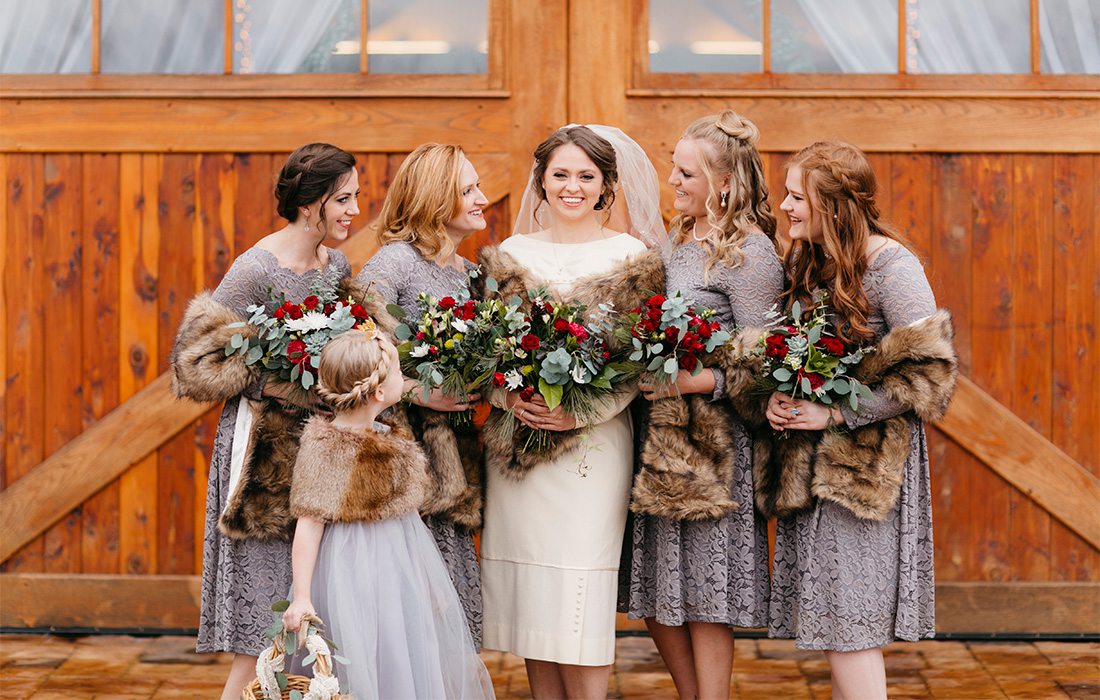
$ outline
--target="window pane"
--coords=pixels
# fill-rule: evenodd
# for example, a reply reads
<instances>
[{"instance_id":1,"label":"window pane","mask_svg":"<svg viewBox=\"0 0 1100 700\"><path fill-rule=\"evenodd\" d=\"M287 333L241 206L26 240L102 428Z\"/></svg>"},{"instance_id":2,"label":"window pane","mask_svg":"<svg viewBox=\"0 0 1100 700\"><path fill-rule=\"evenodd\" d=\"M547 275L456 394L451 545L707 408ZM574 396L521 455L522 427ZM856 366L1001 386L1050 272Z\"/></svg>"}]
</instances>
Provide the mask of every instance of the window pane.
<instances>
[{"instance_id":1,"label":"window pane","mask_svg":"<svg viewBox=\"0 0 1100 700\"><path fill-rule=\"evenodd\" d=\"M897 0L772 0L772 68L773 72L897 73Z\"/></svg>"},{"instance_id":2,"label":"window pane","mask_svg":"<svg viewBox=\"0 0 1100 700\"><path fill-rule=\"evenodd\" d=\"M910 71L917 73L1030 73L1030 0L907 0L907 61Z\"/></svg>"},{"instance_id":3,"label":"window pane","mask_svg":"<svg viewBox=\"0 0 1100 700\"><path fill-rule=\"evenodd\" d=\"M102 0L101 69L103 73L222 73L224 68L225 5L221 0Z\"/></svg>"},{"instance_id":4,"label":"window pane","mask_svg":"<svg viewBox=\"0 0 1100 700\"><path fill-rule=\"evenodd\" d=\"M355 73L359 71L361 0L314 0L308 3L297 0L234 0L234 73Z\"/></svg>"},{"instance_id":5,"label":"window pane","mask_svg":"<svg viewBox=\"0 0 1100 700\"><path fill-rule=\"evenodd\" d=\"M1073 74L1100 74L1100 3L1095 0L1040 0L1041 72L1046 73Z\"/></svg>"},{"instance_id":6,"label":"window pane","mask_svg":"<svg viewBox=\"0 0 1100 700\"><path fill-rule=\"evenodd\" d=\"M762 70L762 17L760 0L652 0L649 4L649 36L650 68L651 72L758 72Z\"/></svg>"},{"instance_id":7,"label":"window pane","mask_svg":"<svg viewBox=\"0 0 1100 700\"><path fill-rule=\"evenodd\" d=\"M487 72L488 30L488 0L369 0L369 35L368 39L369 69L370 73L471 74Z\"/></svg>"},{"instance_id":8,"label":"window pane","mask_svg":"<svg viewBox=\"0 0 1100 700\"><path fill-rule=\"evenodd\" d=\"M4 18L0 26L0 73L90 73L91 55L91 3L87 0L0 0L0 17Z\"/></svg>"}]
</instances>

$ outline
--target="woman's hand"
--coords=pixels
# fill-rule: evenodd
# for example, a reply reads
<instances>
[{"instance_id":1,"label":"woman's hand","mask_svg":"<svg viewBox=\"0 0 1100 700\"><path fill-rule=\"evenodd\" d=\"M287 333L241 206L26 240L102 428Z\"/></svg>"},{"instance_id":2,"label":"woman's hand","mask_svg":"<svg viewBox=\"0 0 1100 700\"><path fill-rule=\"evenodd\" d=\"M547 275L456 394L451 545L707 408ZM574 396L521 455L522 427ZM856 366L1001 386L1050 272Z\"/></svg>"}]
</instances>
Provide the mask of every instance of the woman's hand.
<instances>
[{"instance_id":1,"label":"woman's hand","mask_svg":"<svg viewBox=\"0 0 1100 700\"><path fill-rule=\"evenodd\" d=\"M307 598L295 598L287 609L283 614L282 618L285 629L290 632L296 632L301 625L302 620L305 615L315 615L315 611L311 601Z\"/></svg>"},{"instance_id":2,"label":"woman's hand","mask_svg":"<svg viewBox=\"0 0 1100 700\"><path fill-rule=\"evenodd\" d=\"M713 373L705 368L695 375L683 370L678 371L676 382L667 384L654 381L648 378L640 381L638 387L645 399L651 401L672 396L692 394L712 394L716 385Z\"/></svg>"},{"instance_id":3,"label":"woman's hand","mask_svg":"<svg viewBox=\"0 0 1100 700\"><path fill-rule=\"evenodd\" d=\"M773 430L823 430L834 425L843 425L845 421L843 414L839 409L803 399L796 399L779 392L773 392L769 400L766 411L766 417Z\"/></svg>"},{"instance_id":4,"label":"woman's hand","mask_svg":"<svg viewBox=\"0 0 1100 700\"><path fill-rule=\"evenodd\" d=\"M403 393L407 394L413 404L436 411L445 412L458 412L468 410L474 402L480 400L480 395L476 393L469 394L468 400L464 402L459 400L437 387L432 389L425 400L423 386L415 379L406 379L403 389Z\"/></svg>"},{"instance_id":5,"label":"woman's hand","mask_svg":"<svg viewBox=\"0 0 1100 700\"><path fill-rule=\"evenodd\" d=\"M518 392L509 392L506 401L507 406L512 409L515 416L522 423L530 428L537 430L566 431L577 427L576 419L559 405L551 411L540 394L535 394L530 401L524 401Z\"/></svg>"}]
</instances>

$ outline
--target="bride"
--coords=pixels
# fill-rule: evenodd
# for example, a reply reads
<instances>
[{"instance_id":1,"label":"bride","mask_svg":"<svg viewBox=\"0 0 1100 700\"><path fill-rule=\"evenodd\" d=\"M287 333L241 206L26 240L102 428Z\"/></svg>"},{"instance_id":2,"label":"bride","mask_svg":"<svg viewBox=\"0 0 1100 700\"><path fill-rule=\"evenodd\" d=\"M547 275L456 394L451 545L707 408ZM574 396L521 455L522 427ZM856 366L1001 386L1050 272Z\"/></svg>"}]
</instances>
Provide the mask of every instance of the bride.
<instances>
[{"instance_id":1,"label":"bride","mask_svg":"<svg viewBox=\"0 0 1100 700\"><path fill-rule=\"evenodd\" d=\"M585 422L557 407L551 411L537 394L527 402L514 392L492 397L497 419L505 408L529 428L557 431L556 448L540 463L488 437L488 474L482 549L485 647L523 656L534 697L605 698L611 665L614 660L617 575L632 478L633 434L627 407L637 392L633 388L619 392ZM659 249L667 240L658 209L658 186L655 170L637 144L619 130L610 127L570 125L556 131L534 150L535 163L513 235L497 248L483 249L481 259L487 277L495 278L503 289L544 287L559 299L583 303L591 310L606 302L622 309L639 305L644 291L665 288Z\"/></svg>"}]
</instances>

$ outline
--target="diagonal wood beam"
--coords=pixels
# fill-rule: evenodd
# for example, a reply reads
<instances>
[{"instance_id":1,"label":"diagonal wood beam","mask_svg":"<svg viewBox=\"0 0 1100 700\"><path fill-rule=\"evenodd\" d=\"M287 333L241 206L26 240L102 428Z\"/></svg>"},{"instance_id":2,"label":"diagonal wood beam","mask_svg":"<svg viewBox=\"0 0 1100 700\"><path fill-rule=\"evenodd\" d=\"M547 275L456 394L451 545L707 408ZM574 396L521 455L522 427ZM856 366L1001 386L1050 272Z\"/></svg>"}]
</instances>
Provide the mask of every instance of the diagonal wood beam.
<instances>
[{"instance_id":1,"label":"diagonal wood beam","mask_svg":"<svg viewBox=\"0 0 1100 700\"><path fill-rule=\"evenodd\" d=\"M1100 498L1100 480L969 379L960 376L958 387L947 414L937 425L945 433L961 446L1083 538L1094 548L1100 549L1100 513L1097 508Z\"/></svg>"}]
</instances>

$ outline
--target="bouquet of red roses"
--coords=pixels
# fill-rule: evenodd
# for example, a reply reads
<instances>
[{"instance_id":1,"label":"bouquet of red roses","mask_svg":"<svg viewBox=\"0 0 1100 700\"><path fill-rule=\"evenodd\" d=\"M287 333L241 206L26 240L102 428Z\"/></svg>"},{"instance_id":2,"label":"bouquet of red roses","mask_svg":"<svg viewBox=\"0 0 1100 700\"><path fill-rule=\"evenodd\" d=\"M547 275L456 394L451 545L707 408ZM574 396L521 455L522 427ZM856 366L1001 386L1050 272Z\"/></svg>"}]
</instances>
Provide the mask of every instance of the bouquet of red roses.
<instances>
[{"instance_id":1,"label":"bouquet of red roses","mask_svg":"<svg viewBox=\"0 0 1100 700\"><path fill-rule=\"evenodd\" d=\"M348 298L340 298L335 290L316 286L310 295L297 302L286 300L285 296L272 296L273 301L282 303L269 313L266 306L258 304L249 306L247 310L251 315L248 321L231 324L230 328L250 326L258 329L258 334L251 338L236 332L225 347L225 355L241 354L248 365L260 364L264 371L283 381L292 383L308 391L315 383L321 352L330 339L369 319L367 309Z\"/></svg>"},{"instance_id":2,"label":"bouquet of red roses","mask_svg":"<svg viewBox=\"0 0 1100 700\"><path fill-rule=\"evenodd\" d=\"M858 411L860 398L871 398L871 390L848 373L874 348L852 347L841 341L831 331L826 295L820 294L809 318L803 321L802 307L797 301L792 305L790 318L783 317L775 308L767 315L773 320L769 323L770 331L761 339L759 351L764 355L761 382L766 391L780 391L791 396L830 405L846 400L854 411Z\"/></svg>"},{"instance_id":3,"label":"bouquet of red roses","mask_svg":"<svg viewBox=\"0 0 1100 700\"><path fill-rule=\"evenodd\" d=\"M522 315L518 298L499 307L502 325L508 331L486 343L482 368L488 371L493 385L519 392L526 401L539 394L551 410L560 406L579 419L591 417L597 409L596 400L608 395L626 375L620 367L610 362L611 354L602 338L612 327L604 312L586 320L586 309L583 305L552 301L544 290L529 291L531 303L530 314ZM504 429L519 436L518 446L525 452L543 453L550 447L550 431L534 430L508 419Z\"/></svg>"},{"instance_id":4,"label":"bouquet of red roses","mask_svg":"<svg viewBox=\"0 0 1100 700\"><path fill-rule=\"evenodd\" d=\"M708 309L691 308L690 303L678 289L669 296L654 294L643 305L625 313L615 331L616 338L631 349L627 359L628 364L635 373L649 373L657 382L669 384L675 382L679 371L683 370L695 375L702 371L702 359L729 341L731 335L722 329L718 323L709 320L716 312Z\"/></svg>"}]
</instances>

